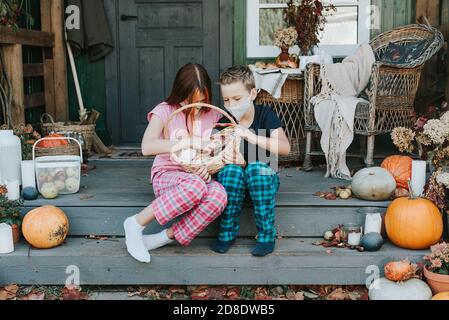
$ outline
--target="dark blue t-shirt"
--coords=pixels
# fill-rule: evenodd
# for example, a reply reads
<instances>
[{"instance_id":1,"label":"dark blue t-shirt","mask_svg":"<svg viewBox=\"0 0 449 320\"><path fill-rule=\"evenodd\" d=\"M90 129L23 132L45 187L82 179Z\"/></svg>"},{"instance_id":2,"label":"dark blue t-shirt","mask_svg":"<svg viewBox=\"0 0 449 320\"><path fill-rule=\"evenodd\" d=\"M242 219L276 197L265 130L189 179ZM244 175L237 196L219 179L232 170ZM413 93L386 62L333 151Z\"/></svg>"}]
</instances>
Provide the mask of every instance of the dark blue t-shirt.
<instances>
[{"instance_id":1,"label":"dark blue t-shirt","mask_svg":"<svg viewBox=\"0 0 449 320\"><path fill-rule=\"evenodd\" d=\"M272 108L260 105L255 105L255 111L254 120L249 129L254 133L259 136L271 137L272 132L285 126ZM268 151L257 146L251 145L245 140L241 146L241 152L248 164L256 162L261 162L269 164L274 158L277 162L277 156L272 154ZM230 123L229 119L223 117L218 123Z\"/></svg>"}]
</instances>

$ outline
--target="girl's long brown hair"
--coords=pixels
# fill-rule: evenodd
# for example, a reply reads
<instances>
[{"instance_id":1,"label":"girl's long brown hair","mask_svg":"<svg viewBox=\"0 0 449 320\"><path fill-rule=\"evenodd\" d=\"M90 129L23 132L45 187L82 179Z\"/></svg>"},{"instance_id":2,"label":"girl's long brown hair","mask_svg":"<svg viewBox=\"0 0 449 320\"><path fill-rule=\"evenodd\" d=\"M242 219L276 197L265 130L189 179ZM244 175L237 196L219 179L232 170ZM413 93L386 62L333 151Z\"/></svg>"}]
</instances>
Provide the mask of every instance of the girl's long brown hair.
<instances>
[{"instance_id":1,"label":"girl's long brown hair","mask_svg":"<svg viewBox=\"0 0 449 320\"><path fill-rule=\"evenodd\" d=\"M182 67L178 72L175 79L170 96L166 100L167 103L171 105L178 105L187 100L190 104L199 102L199 97L203 94L205 98L205 103L210 104L212 99L211 90L211 80L205 68L199 64L189 63ZM186 117L186 125L190 134L193 126L194 109L185 111ZM206 110L202 112L209 112Z\"/></svg>"}]
</instances>

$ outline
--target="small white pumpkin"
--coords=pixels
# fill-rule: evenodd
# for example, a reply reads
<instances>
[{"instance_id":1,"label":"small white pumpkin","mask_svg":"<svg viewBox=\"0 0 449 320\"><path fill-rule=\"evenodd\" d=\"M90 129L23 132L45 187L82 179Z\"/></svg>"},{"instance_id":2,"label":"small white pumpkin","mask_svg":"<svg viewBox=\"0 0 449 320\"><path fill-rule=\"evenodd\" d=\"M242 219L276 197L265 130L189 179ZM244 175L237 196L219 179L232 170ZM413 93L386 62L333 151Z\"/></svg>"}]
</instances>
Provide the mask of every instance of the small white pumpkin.
<instances>
[{"instance_id":1,"label":"small white pumpkin","mask_svg":"<svg viewBox=\"0 0 449 320\"><path fill-rule=\"evenodd\" d=\"M363 200L374 201L382 201L389 200L394 193L396 189L396 182L392 174L385 169L378 167L373 167L361 170L353 177L352 184L352 191L355 197Z\"/></svg>"},{"instance_id":2,"label":"small white pumpkin","mask_svg":"<svg viewBox=\"0 0 449 320\"><path fill-rule=\"evenodd\" d=\"M369 296L370 300L377 301L386 301L409 300L413 300L417 301L424 300L432 300L432 292L429 286L423 281L416 279L412 279L405 282L393 282L385 278L381 278L376 280L371 284L369 292Z\"/></svg>"},{"instance_id":3,"label":"small white pumpkin","mask_svg":"<svg viewBox=\"0 0 449 320\"><path fill-rule=\"evenodd\" d=\"M79 170L78 170L74 168L67 168L66 173L67 177L78 177L79 173Z\"/></svg>"},{"instance_id":4,"label":"small white pumpkin","mask_svg":"<svg viewBox=\"0 0 449 320\"><path fill-rule=\"evenodd\" d=\"M41 191L42 196L47 199L54 199L58 197L59 195L59 191L57 187L54 183L48 182L46 183L44 183L40 191Z\"/></svg>"},{"instance_id":5,"label":"small white pumpkin","mask_svg":"<svg viewBox=\"0 0 449 320\"><path fill-rule=\"evenodd\" d=\"M79 189L79 180L75 178L68 178L65 182L65 187L68 192L73 193L77 192Z\"/></svg>"},{"instance_id":6,"label":"small white pumpkin","mask_svg":"<svg viewBox=\"0 0 449 320\"><path fill-rule=\"evenodd\" d=\"M65 189L66 185L65 186L65 181L63 180L57 180L54 182L59 191L61 191Z\"/></svg>"}]
</instances>

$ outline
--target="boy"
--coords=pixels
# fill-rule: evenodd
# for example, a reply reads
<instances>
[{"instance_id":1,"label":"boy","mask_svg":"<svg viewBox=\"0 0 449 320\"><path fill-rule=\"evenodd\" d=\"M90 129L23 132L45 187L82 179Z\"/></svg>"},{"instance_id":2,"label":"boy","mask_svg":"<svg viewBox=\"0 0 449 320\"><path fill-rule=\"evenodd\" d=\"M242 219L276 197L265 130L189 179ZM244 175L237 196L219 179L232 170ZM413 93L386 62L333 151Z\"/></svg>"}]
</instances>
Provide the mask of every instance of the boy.
<instances>
[{"instance_id":1,"label":"boy","mask_svg":"<svg viewBox=\"0 0 449 320\"><path fill-rule=\"evenodd\" d=\"M289 155L291 148L281 121L271 108L253 104L257 94L254 77L251 70L245 66L237 66L229 69L222 74L219 81L226 110L235 118L238 125L237 132L244 141L243 159L239 159L234 155L225 156L226 167L219 172L217 179L225 188L228 194L228 204L222 216L219 238L212 247L213 251L222 254L228 252L239 232L240 215L245 196L248 193L254 205L255 217L258 233L257 245L251 253L255 256L262 257L274 252L276 234L275 223L275 199L279 186L279 178L277 173L269 166L277 164L269 160L274 155ZM230 122L225 117L219 122L223 123Z\"/></svg>"}]
</instances>

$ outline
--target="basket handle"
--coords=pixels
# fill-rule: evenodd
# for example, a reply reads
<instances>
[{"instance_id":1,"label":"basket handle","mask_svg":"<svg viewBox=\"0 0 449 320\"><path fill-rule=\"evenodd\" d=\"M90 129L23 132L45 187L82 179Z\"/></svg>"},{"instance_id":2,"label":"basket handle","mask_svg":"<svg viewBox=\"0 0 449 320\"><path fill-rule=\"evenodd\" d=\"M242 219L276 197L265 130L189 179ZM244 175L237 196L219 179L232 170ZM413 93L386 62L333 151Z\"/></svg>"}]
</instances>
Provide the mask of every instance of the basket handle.
<instances>
[{"instance_id":1,"label":"basket handle","mask_svg":"<svg viewBox=\"0 0 449 320\"><path fill-rule=\"evenodd\" d=\"M32 151L33 161L35 161L35 150L38 144L43 141L56 140L68 140L76 142L78 144L80 152L80 163L82 163L83 155L82 147L78 140L75 139L70 137L45 137L36 141L34 145L33 146Z\"/></svg>"},{"instance_id":2,"label":"basket handle","mask_svg":"<svg viewBox=\"0 0 449 320\"><path fill-rule=\"evenodd\" d=\"M223 115L231 121L231 126L237 126L237 124L235 121L228 113L221 109L215 106L209 104L203 103L192 103L194 104L187 105L178 109L172 113L168 119L166 124L164 126L164 130L163 132L165 139L169 139L168 131L168 127L169 125L175 117L176 115L188 109L195 108L209 108L217 111Z\"/></svg>"},{"instance_id":3,"label":"basket handle","mask_svg":"<svg viewBox=\"0 0 449 320\"><path fill-rule=\"evenodd\" d=\"M54 118L49 114L47 113L43 113L40 118L41 125L42 124L47 123L49 122L44 122L44 118L47 117L54 126L55 123Z\"/></svg>"}]
</instances>

